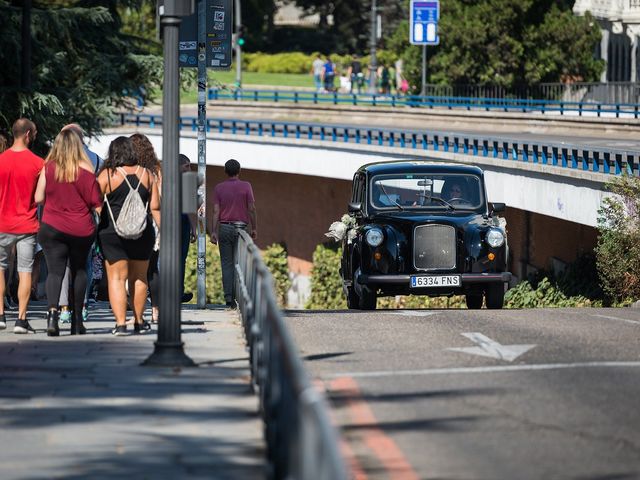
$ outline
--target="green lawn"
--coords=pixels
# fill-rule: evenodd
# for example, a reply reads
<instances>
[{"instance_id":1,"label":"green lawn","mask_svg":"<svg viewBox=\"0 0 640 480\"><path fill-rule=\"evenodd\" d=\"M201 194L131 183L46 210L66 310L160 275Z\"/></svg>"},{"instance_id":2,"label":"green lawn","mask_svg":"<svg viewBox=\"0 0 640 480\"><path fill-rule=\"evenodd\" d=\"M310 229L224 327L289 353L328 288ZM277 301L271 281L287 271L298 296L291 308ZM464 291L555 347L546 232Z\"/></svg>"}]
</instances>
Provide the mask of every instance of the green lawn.
<instances>
[{"instance_id":1,"label":"green lawn","mask_svg":"<svg viewBox=\"0 0 640 480\"><path fill-rule=\"evenodd\" d=\"M309 74L288 74L272 73L242 72L242 85L249 88L256 86L266 89L271 86L276 87L289 87L292 89L303 87L313 87L313 77ZM208 75L208 87L214 87L218 82L231 87L234 85L236 74L235 69L230 71L210 71ZM197 103L197 90L181 92L181 103Z\"/></svg>"}]
</instances>

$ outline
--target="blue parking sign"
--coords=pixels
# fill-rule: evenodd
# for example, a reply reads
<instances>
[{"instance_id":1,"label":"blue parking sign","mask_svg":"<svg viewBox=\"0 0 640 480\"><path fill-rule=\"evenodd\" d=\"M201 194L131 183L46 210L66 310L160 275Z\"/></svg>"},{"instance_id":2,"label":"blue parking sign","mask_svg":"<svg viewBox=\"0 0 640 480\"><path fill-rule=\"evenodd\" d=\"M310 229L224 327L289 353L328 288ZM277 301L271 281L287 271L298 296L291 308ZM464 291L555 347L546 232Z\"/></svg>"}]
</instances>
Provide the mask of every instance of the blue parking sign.
<instances>
[{"instance_id":1,"label":"blue parking sign","mask_svg":"<svg viewBox=\"0 0 640 480\"><path fill-rule=\"evenodd\" d=\"M423 0L411 0L410 11L410 43L417 45L439 45L438 29L439 13L439 0L434 0L429 1Z\"/></svg>"}]
</instances>

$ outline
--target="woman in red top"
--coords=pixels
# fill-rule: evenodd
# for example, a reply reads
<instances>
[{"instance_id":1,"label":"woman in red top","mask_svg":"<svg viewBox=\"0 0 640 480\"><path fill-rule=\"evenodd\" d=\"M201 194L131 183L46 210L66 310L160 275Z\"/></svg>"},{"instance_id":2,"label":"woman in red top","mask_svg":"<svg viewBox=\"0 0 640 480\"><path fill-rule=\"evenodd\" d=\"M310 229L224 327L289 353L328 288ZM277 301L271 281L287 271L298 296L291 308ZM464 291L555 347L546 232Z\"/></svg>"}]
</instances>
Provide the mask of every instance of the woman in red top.
<instances>
[{"instance_id":1,"label":"woman in red top","mask_svg":"<svg viewBox=\"0 0 640 480\"><path fill-rule=\"evenodd\" d=\"M77 133L71 130L64 130L58 134L48 155L39 179L35 194L35 202L44 204L38 240L43 249L48 269L48 276L46 282L46 292L48 301L47 332L48 336L59 336L58 318L59 320L58 303L67 260L69 262L74 292L74 313L72 318L71 335L86 333L81 316L87 281L86 266L87 255L95 237L96 227L93 212L100 212L102 205L102 195L94 173L94 167L86 155L80 138Z\"/></svg>"}]
</instances>

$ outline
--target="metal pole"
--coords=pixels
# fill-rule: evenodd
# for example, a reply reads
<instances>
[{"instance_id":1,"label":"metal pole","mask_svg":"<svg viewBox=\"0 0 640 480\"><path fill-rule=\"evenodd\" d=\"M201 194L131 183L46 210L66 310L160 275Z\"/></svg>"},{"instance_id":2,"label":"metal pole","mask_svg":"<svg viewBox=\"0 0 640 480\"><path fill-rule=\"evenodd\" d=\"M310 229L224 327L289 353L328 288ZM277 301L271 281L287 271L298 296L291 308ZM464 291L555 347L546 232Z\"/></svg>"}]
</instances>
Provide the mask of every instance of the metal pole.
<instances>
[{"instance_id":1,"label":"metal pole","mask_svg":"<svg viewBox=\"0 0 640 480\"><path fill-rule=\"evenodd\" d=\"M368 93L373 94L377 93L376 84L377 69L376 46L376 37L377 23L376 10L377 12L376 0L372 0L371 9L371 21L370 44L370 72Z\"/></svg>"},{"instance_id":2,"label":"metal pole","mask_svg":"<svg viewBox=\"0 0 640 480\"><path fill-rule=\"evenodd\" d=\"M180 253L181 231L180 225L181 215L180 201L181 197L181 181L178 158L179 133L178 129L179 113L179 78L178 55L178 35L181 18L176 16L161 16L161 26L163 31L164 53L163 116L163 175L161 213L161 227L162 247L160 251L160 291L158 335L154 351L142 364L152 366L195 366L194 362L185 354L181 337L181 270Z\"/></svg>"},{"instance_id":3,"label":"metal pole","mask_svg":"<svg viewBox=\"0 0 640 480\"><path fill-rule=\"evenodd\" d=\"M426 94L426 82L427 62L427 44L423 45L422 58L422 76L421 95L423 98Z\"/></svg>"},{"instance_id":4,"label":"metal pole","mask_svg":"<svg viewBox=\"0 0 640 480\"><path fill-rule=\"evenodd\" d=\"M21 85L23 89L30 90L31 88L31 18L32 0L24 0L22 11L22 28L21 32L22 36L22 48L21 52L22 56L21 63Z\"/></svg>"},{"instance_id":5,"label":"metal pole","mask_svg":"<svg viewBox=\"0 0 640 480\"><path fill-rule=\"evenodd\" d=\"M198 193L197 234L197 262L196 266L197 276L197 307L203 310L206 306L206 205L206 96L207 80L206 57L206 0L199 0L198 5L198 131L197 135L198 153Z\"/></svg>"},{"instance_id":6,"label":"metal pole","mask_svg":"<svg viewBox=\"0 0 640 480\"><path fill-rule=\"evenodd\" d=\"M236 87L241 89L242 85L242 46L238 42L238 36L240 32L242 24L241 17L241 4L240 0L235 0L235 19L236 43L235 48L236 52Z\"/></svg>"}]
</instances>

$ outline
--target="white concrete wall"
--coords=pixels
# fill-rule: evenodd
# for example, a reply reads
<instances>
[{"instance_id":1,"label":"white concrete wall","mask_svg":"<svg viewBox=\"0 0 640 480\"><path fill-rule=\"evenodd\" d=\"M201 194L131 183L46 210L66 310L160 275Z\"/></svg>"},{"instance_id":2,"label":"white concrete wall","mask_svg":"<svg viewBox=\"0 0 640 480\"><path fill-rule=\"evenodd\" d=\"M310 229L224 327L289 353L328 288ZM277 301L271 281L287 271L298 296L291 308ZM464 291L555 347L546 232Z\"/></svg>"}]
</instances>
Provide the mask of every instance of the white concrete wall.
<instances>
[{"instance_id":1,"label":"white concrete wall","mask_svg":"<svg viewBox=\"0 0 640 480\"><path fill-rule=\"evenodd\" d=\"M316 141L261 137L243 137L227 135L209 135L207 142L207 164L221 166L230 158L238 159L244 169L281 172L350 180L357 169L363 164L385 160L402 159L445 161L478 165L485 170L489 201L505 202L508 206L590 226L597 226L597 211L605 194L603 186L608 176L581 171L514 161L493 159L450 153ZM136 129L108 133L92 141L89 147L105 158L110 142L119 135L129 135L137 131L147 134L160 157L162 150L162 129ZM197 163L197 141L195 132L182 131L180 142L180 152L188 156L193 163Z\"/></svg>"}]
</instances>

